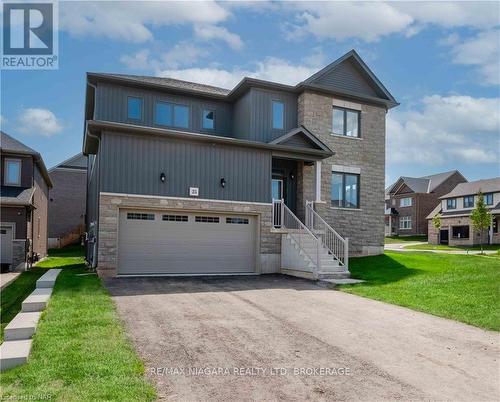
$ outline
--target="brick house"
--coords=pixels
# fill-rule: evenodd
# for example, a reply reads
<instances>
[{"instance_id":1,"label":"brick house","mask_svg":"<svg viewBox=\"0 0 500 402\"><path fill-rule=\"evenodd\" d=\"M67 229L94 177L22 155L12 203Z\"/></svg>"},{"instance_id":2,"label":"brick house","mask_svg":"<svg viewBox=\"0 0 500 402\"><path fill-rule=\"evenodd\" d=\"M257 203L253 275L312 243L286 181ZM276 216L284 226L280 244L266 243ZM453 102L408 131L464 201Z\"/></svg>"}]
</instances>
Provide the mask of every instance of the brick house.
<instances>
[{"instance_id":1,"label":"brick house","mask_svg":"<svg viewBox=\"0 0 500 402\"><path fill-rule=\"evenodd\" d=\"M468 181L458 170L450 171L422 177L401 177L393 184L386 189L386 193L385 200L386 204L385 221L385 231L386 235L427 235L428 231L427 216L435 207L439 201L439 197L451 191L457 184Z\"/></svg>"},{"instance_id":2,"label":"brick house","mask_svg":"<svg viewBox=\"0 0 500 402\"><path fill-rule=\"evenodd\" d=\"M440 197L439 203L433 211L427 217L429 232L429 243L434 244L443 244L453 246L470 246L482 244L500 244L500 234L499 230L500 218L500 178L493 178L458 184L452 191ZM492 223L489 229L483 233L482 238L480 232L474 230L470 218L471 213L477 201L479 192L483 193L485 203L487 208L492 215ZM434 226L432 220L435 215L441 216L441 226L439 231Z\"/></svg>"},{"instance_id":3,"label":"brick house","mask_svg":"<svg viewBox=\"0 0 500 402\"><path fill-rule=\"evenodd\" d=\"M95 73L87 74L85 126L83 152L89 159L87 174L87 260L103 276L251 273L284 273L316 278L323 274L344 277L348 274L348 256L383 253L384 233L385 125L387 110L398 104L355 51L351 51L308 78L293 86L245 77L232 90L167 78Z\"/></svg>"},{"instance_id":4,"label":"brick house","mask_svg":"<svg viewBox=\"0 0 500 402\"><path fill-rule=\"evenodd\" d=\"M8 266L10 270L24 269L38 259L47 255L47 232L48 196L52 183L42 158L39 153L5 133L1 131L1 177L0 223L1 245L1 262L4 267Z\"/></svg>"},{"instance_id":5,"label":"brick house","mask_svg":"<svg viewBox=\"0 0 500 402\"><path fill-rule=\"evenodd\" d=\"M49 248L59 248L77 242L85 232L86 192L86 183L87 157L80 153L68 159L49 169L49 175L53 184L50 194L49 205L48 237Z\"/></svg>"}]
</instances>

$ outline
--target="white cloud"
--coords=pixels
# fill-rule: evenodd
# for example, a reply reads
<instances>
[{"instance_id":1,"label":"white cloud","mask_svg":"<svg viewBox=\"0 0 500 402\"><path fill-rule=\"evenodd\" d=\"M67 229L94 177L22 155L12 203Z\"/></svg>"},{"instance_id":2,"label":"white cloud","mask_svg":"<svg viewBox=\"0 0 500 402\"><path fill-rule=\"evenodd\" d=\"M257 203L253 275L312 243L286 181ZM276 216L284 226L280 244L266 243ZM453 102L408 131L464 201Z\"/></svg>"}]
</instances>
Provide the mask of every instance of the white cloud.
<instances>
[{"instance_id":1,"label":"white cloud","mask_svg":"<svg viewBox=\"0 0 500 402\"><path fill-rule=\"evenodd\" d=\"M226 20L230 13L214 1L197 2L194 10L192 2L175 1L171 2L149 1L105 1L101 2L93 1L83 2L62 2L60 6L60 29L79 37L94 36L139 43L145 42L153 39L152 27L171 25L194 24L216 24Z\"/></svg>"},{"instance_id":2,"label":"white cloud","mask_svg":"<svg viewBox=\"0 0 500 402\"><path fill-rule=\"evenodd\" d=\"M319 67L315 65L307 64L292 64L285 60L273 57L269 57L260 62L254 63L254 68L250 69L246 69L236 68L229 70L218 68L197 68L175 69L166 69L157 71L155 75L208 84L226 88L233 88L244 76L277 82L285 84L294 85L318 71Z\"/></svg>"},{"instance_id":3,"label":"white cloud","mask_svg":"<svg viewBox=\"0 0 500 402\"><path fill-rule=\"evenodd\" d=\"M468 96L446 96L435 95L424 98L421 102L421 110L417 111L399 112L395 109L389 113L387 121L387 158L389 164L398 164L418 163L430 165L469 163L499 163L500 103L500 98L475 98Z\"/></svg>"},{"instance_id":4,"label":"white cloud","mask_svg":"<svg viewBox=\"0 0 500 402\"><path fill-rule=\"evenodd\" d=\"M18 118L19 124L19 131L26 134L49 137L62 131L63 127L59 120L56 117L50 110L41 108L27 108L22 110Z\"/></svg>"},{"instance_id":5,"label":"white cloud","mask_svg":"<svg viewBox=\"0 0 500 402\"><path fill-rule=\"evenodd\" d=\"M225 42L232 48L236 50L242 49L244 44L240 37L236 34L230 32L225 28L217 26L211 25L205 25L201 26L195 26L194 30L196 37L202 40L207 41L211 41L216 39L221 40Z\"/></svg>"},{"instance_id":6,"label":"white cloud","mask_svg":"<svg viewBox=\"0 0 500 402\"><path fill-rule=\"evenodd\" d=\"M450 44L452 47L453 62L457 64L477 66L482 79L478 82L487 85L500 85L500 29L481 32L474 37L461 41L457 36Z\"/></svg>"},{"instance_id":7,"label":"white cloud","mask_svg":"<svg viewBox=\"0 0 500 402\"><path fill-rule=\"evenodd\" d=\"M342 40L352 38L357 38L367 42L373 42L384 36L396 33L402 33L408 36L414 35L428 25L435 25L446 28L463 27L470 27L478 29L489 29L498 25L499 6L497 2L447 2L443 1L425 2L416 1L410 2L346 2L332 1L330 2L287 2L281 3L286 10L296 14L297 24L291 26L288 36L292 39L301 37L309 33L321 39L332 39Z\"/></svg>"}]
</instances>

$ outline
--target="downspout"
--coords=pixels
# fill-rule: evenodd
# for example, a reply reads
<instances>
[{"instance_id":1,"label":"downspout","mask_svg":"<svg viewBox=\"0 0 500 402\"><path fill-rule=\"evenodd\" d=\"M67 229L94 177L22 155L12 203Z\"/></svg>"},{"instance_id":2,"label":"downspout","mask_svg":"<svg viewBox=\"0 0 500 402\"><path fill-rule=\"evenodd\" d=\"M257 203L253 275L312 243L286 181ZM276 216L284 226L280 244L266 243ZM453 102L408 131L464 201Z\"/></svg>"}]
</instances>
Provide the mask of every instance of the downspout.
<instances>
[{"instance_id":1,"label":"downspout","mask_svg":"<svg viewBox=\"0 0 500 402\"><path fill-rule=\"evenodd\" d=\"M99 202L97 202L96 216L95 233L92 240L92 255L93 255L91 267L92 269L96 269L97 265L97 242L99 222L98 215L99 217ZM97 140L98 144L98 149L100 149L100 137L92 134L86 129L87 135ZM96 188L96 196L99 197L99 179L96 174L96 181L97 179ZM90 175L95 167L96 161L95 159L91 171ZM96 158L98 157L96 153Z\"/></svg>"}]
</instances>

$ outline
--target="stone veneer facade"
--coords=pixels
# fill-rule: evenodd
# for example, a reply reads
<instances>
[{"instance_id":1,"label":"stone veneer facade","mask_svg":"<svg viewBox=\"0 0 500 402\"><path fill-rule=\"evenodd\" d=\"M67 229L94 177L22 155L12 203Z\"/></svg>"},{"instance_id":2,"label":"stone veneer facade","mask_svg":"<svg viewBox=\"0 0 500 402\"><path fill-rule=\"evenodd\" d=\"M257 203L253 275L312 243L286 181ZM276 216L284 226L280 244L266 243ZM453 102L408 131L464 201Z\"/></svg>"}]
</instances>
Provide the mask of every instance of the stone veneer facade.
<instances>
[{"instance_id":1,"label":"stone veneer facade","mask_svg":"<svg viewBox=\"0 0 500 402\"><path fill-rule=\"evenodd\" d=\"M153 196L142 196L106 193L101 193L99 197L98 259L97 271L101 277L113 277L117 275L118 263L118 236L119 214L120 208L130 208L164 210L176 210L236 213L254 215L258 216L260 223L259 242L257 249L260 266L256 268L258 273L269 273L280 272L281 234L272 232L272 208L271 204L207 200Z\"/></svg>"},{"instance_id":2,"label":"stone veneer facade","mask_svg":"<svg viewBox=\"0 0 500 402\"><path fill-rule=\"evenodd\" d=\"M449 230L449 236L448 245L453 246L471 246L483 244L488 244L489 236L488 231L484 229L482 237L479 231L475 231L472 226L471 219L467 216L459 216L455 217L441 217L441 226L440 230ZM469 226L469 239L458 239L452 237L452 226ZM428 242L431 244L439 244L439 231L435 228L431 218L428 221ZM492 244L500 244L500 232L493 233Z\"/></svg>"},{"instance_id":3,"label":"stone veneer facade","mask_svg":"<svg viewBox=\"0 0 500 402\"><path fill-rule=\"evenodd\" d=\"M349 237L350 255L370 255L383 253L384 239L384 196L385 174L385 132L386 108L344 101L330 96L305 90L298 98L298 124L303 125L332 149L336 154L322 161L321 203L316 203L315 207L319 214L337 231L344 237ZM331 174L333 165L360 169L360 209L335 208L331 206ZM332 109L334 105L361 110L360 125L360 138L332 135ZM298 191L298 211L302 211L306 200L314 200L314 166L303 165L303 170L297 174L299 184L303 183L302 189Z\"/></svg>"}]
</instances>

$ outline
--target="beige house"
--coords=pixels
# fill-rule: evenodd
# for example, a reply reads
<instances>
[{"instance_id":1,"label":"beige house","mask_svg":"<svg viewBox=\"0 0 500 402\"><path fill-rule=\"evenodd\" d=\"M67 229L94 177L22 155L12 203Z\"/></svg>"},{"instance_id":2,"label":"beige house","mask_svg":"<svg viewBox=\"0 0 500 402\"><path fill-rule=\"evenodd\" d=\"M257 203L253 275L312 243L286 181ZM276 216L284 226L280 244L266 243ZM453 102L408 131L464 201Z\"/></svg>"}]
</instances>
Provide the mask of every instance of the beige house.
<instances>
[{"instance_id":1,"label":"beige house","mask_svg":"<svg viewBox=\"0 0 500 402\"><path fill-rule=\"evenodd\" d=\"M427 217L428 222L429 240L429 244L445 244L453 246L469 246L482 244L500 244L500 235L499 231L500 215L500 177L459 184L449 193L440 198L440 203ZM478 198L479 192L483 194L486 205L492 216L492 223L488 231L484 231L482 239L480 233L474 230L470 217L471 213L475 206ZM441 226L439 230L434 227L432 220L437 214L441 217Z\"/></svg>"}]
</instances>

